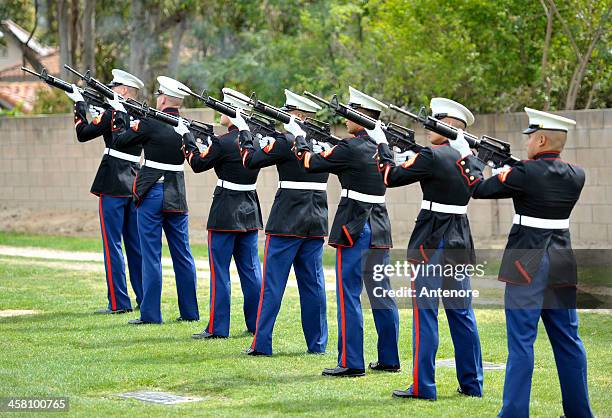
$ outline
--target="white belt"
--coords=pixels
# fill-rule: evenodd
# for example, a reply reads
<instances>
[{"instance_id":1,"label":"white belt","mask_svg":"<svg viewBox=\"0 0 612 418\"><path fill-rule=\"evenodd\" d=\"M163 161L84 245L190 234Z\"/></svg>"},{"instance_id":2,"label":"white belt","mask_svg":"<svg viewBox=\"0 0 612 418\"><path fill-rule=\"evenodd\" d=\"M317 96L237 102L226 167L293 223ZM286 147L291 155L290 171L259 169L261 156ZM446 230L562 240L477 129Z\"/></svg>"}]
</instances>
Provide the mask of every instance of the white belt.
<instances>
[{"instance_id":1,"label":"white belt","mask_svg":"<svg viewBox=\"0 0 612 418\"><path fill-rule=\"evenodd\" d=\"M421 204L421 209L429 210L435 212L450 214L466 214L468 206L451 205L438 203L426 200L423 200Z\"/></svg>"},{"instance_id":2,"label":"white belt","mask_svg":"<svg viewBox=\"0 0 612 418\"><path fill-rule=\"evenodd\" d=\"M237 191L252 191L256 190L256 184L239 184L219 179L218 178L217 185L218 186L227 189Z\"/></svg>"},{"instance_id":3,"label":"white belt","mask_svg":"<svg viewBox=\"0 0 612 418\"><path fill-rule=\"evenodd\" d=\"M548 219L531 217L523 215L515 214L513 219L513 223L516 224L535 228L546 229L569 229L569 219Z\"/></svg>"},{"instance_id":4,"label":"white belt","mask_svg":"<svg viewBox=\"0 0 612 418\"><path fill-rule=\"evenodd\" d=\"M351 190L346 189L342 189L341 193L341 197L346 197L350 199L368 203L376 204L380 204L385 203L385 196L372 195L361 193Z\"/></svg>"},{"instance_id":5,"label":"white belt","mask_svg":"<svg viewBox=\"0 0 612 418\"><path fill-rule=\"evenodd\" d=\"M169 171L173 171L177 172L184 171L184 165L182 164L169 164L161 163L149 160L145 160L143 165L149 167L161 170Z\"/></svg>"},{"instance_id":6,"label":"white belt","mask_svg":"<svg viewBox=\"0 0 612 418\"><path fill-rule=\"evenodd\" d=\"M133 155L126 153L121 152L113 149L105 148L104 150L104 154L106 154L116 158L136 163L140 163L140 156Z\"/></svg>"},{"instance_id":7,"label":"white belt","mask_svg":"<svg viewBox=\"0 0 612 418\"><path fill-rule=\"evenodd\" d=\"M327 183L313 182L284 181L278 181L278 188L288 189L307 190L316 190L325 191L327 188Z\"/></svg>"}]
</instances>

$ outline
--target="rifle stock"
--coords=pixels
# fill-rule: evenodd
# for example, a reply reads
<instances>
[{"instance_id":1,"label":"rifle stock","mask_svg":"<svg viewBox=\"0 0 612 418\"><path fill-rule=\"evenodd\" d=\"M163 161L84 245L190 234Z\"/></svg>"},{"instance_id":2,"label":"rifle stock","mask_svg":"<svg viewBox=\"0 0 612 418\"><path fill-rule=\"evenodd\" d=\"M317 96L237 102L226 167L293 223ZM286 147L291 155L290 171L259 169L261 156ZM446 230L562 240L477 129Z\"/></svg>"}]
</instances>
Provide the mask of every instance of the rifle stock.
<instances>
[{"instance_id":1,"label":"rifle stock","mask_svg":"<svg viewBox=\"0 0 612 418\"><path fill-rule=\"evenodd\" d=\"M48 73L47 69L43 67L40 73L34 71L22 66L21 70L39 78L47 84L68 93L73 93L73 89L72 84L53 76ZM89 104L100 106L104 104L104 97L101 96L94 91L79 88L79 91Z\"/></svg>"},{"instance_id":2,"label":"rifle stock","mask_svg":"<svg viewBox=\"0 0 612 418\"><path fill-rule=\"evenodd\" d=\"M521 160L511 155L510 144L507 142L484 134L480 139L474 135L464 131L464 136L470 147L478 151L478 158L485 163L491 166L499 167L505 164L512 165ZM425 107L421 107L419 114L415 114L409 111L394 105L390 103L389 108L400 113L423 125L424 128L452 140L456 140L458 133L458 129L431 116L425 115Z\"/></svg>"}]
</instances>

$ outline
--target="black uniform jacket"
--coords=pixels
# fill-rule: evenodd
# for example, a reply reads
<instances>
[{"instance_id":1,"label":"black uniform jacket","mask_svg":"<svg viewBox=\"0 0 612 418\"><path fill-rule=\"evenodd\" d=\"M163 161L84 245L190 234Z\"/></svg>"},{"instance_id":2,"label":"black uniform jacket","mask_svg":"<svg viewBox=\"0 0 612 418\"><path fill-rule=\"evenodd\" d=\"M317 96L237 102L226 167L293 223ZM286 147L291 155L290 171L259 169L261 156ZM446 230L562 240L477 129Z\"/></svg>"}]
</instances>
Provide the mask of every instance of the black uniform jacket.
<instances>
[{"instance_id":1,"label":"black uniform jacket","mask_svg":"<svg viewBox=\"0 0 612 418\"><path fill-rule=\"evenodd\" d=\"M164 194L162 212L188 212L183 171L162 170L146 166L147 160L159 163L177 165L182 165L184 161L184 155L182 149L182 137L176 133L171 125L149 118L136 121L130 126L128 114L121 112L116 112L113 127L113 145L120 150L128 148L141 143L144 149L145 163L134 181L133 192L134 200L138 206L150 188L164 176ZM178 116L178 108L167 108L162 111Z\"/></svg>"},{"instance_id":2,"label":"black uniform jacket","mask_svg":"<svg viewBox=\"0 0 612 418\"><path fill-rule=\"evenodd\" d=\"M328 230L328 217L327 194L325 190L301 190L285 188L278 188L266 226L266 233L273 235L304 237L310 238L327 236ZM306 182L320 183L327 184L329 173L307 173L301 165L292 151L294 136L288 133L275 135L266 147L262 149L254 144L252 134L248 131L241 131L240 136L241 150L245 168L256 169L276 165L279 181Z\"/></svg>"},{"instance_id":3,"label":"black uniform jacket","mask_svg":"<svg viewBox=\"0 0 612 418\"><path fill-rule=\"evenodd\" d=\"M585 182L585 173L583 169L561 160L557 152L547 152L535 156L534 159L521 161L508 170L478 183L475 189L474 198L491 199L512 198L516 214L545 219L568 219L579 197ZM512 224L498 279L516 284L529 284L539 269L544 253L548 252L550 259L549 286L575 286L577 282L577 271L575 258L572 250L569 229L544 229Z\"/></svg>"},{"instance_id":4,"label":"black uniform jacket","mask_svg":"<svg viewBox=\"0 0 612 418\"><path fill-rule=\"evenodd\" d=\"M343 189L351 190L360 193L377 196L385 196L386 187L377 169L377 164L373 157L377 151L376 144L370 139L365 130L361 130L354 137L345 139L332 148L317 154L308 153L301 161L308 172L314 173L329 172L337 175ZM335 247L341 246L351 247L361 234L365 225L369 220L372 232L370 248L392 248L391 226L385 203L368 203L346 197L342 197L339 203L330 233L329 244Z\"/></svg>"},{"instance_id":5,"label":"black uniform jacket","mask_svg":"<svg viewBox=\"0 0 612 418\"><path fill-rule=\"evenodd\" d=\"M95 177L90 192L96 195L108 195L116 197L131 197L134 180L140 168L140 164L104 154ZM114 149L112 141L112 126L114 122L115 112L110 106L106 106L101 114L93 119L90 124L87 119L87 104L82 101L74 103L74 121L78 142L87 142L102 135L106 148ZM133 144L121 150L121 152L139 157L142 150L141 144Z\"/></svg>"},{"instance_id":6,"label":"black uniform jacket","mask_svg":"<svg viewBox=\"0 0 612 418\"><path fill-rule=\"evenodd\" d=\"M473 168L465 161L470 157L462 159L458 151L449 146L449 142L445 141L441 145L425 148L399 166L395 166L393 155L387 144L381 144L378 148L378 166L387 187L396 187L419 182L423 193L423 200L448 205L466 206L470 199L474 186L480 179L479 173L472 173ZM450 214L421 209L418 215L408 246L408 259L414 262L428 261L434 251L438 248L440 241L444 240L445 255L444 260L449 263L472 263L474 259L474 249L467 214Z\"/></svg>"},{"instance_id":7,"label":"black uniform jacket","mask_svg":"<svg viewBox=\"0 0 612 418\"><path fill-rule=\"evenodd\" d=\"M210 138L212 142L205 151L200 152L196 145L187 146L186 153L186 158L195 173L199 173L214 168L217 177L221 180L243 185L255 184L260 170L247 170L242 163L238 141L238 130L233 125L227 133L218 137L214 136ZM260 206L256 190L248 191L237 191L217 186L214 191L212 203L208 218L207 230L230 232L243 232L261 229L263 224Z\"/></svg>"}]
</instances>

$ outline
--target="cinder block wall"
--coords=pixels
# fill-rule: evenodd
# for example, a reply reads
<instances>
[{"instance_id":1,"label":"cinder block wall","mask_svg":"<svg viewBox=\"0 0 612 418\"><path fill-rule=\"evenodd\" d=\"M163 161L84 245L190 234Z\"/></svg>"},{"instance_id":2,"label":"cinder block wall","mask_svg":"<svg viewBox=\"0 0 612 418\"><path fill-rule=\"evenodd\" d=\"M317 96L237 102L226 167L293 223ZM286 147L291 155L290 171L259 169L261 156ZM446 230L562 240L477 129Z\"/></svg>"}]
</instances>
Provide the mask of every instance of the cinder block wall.
<instances>
[{"instance_id":1,"label":"cinder block wall","mask_svg":"<svg viewBox=\"0 0 612 418\"><path fill-rule=\"evenodd\" d=\"M84 144L77 143L71 115L54 115L7 118L0 118L0 208L16 211L26 210L33 217L39 212L93 214L87 220L95 225L84 230L97 230L97 199L88 192L104 149L103 140L94 140ZM562 158L584 167L587 172L587 183L571 221L572 236L577 246L609 247L612 240L612 170L609 163L612 159L612 109L563 112L559 114L577 120L577 127L571 132ZM513 211L510 200L498 201L474 201L470 203L469 215L474 237L478 245L486 245L491 241L501 241L510 228ZM388 190L387 203L392 223L395 247L404 247L410 235L422 196L419 185ZM196 175L186 168L186 177L192 234L196 240L204 240L204 229L213 191L217 180L213 171ZM476 117L476 124L470 131L477 135L485 134L510 141L515 155L525 159L524 138L519 132L527 123L527 117L522 113L480 115ZM274 167L262 170L258 182L258 189L265 222L274 197L278 178ZM339 197L340 187L336 178L331 175L328 190L331 223ZM205 121L213 121L213 112L203 109L192 109L185 112L186 116ZM417 128L417 141L425 144L425 135L422 129ZM342 128L338 126L337 133L342 134Z\"/></svg>"}]
</instances>

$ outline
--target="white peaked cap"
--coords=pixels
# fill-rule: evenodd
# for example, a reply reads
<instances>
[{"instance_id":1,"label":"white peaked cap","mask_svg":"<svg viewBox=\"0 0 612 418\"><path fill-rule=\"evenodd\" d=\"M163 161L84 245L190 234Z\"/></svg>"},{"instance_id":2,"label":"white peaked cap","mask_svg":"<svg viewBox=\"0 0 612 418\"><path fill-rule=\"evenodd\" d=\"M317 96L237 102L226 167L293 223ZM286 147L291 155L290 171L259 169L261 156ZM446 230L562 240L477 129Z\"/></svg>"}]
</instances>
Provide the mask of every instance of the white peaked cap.
<instances>
[{"instance_id":1,"label":"white peaked cap","mask_svg":"<svg viewBox=\"0 0 612 418\"><path fill-rule=\"evenodd\" d=\"M231 105L238 108L243 109L249 109L248 103L250 100L250 98L244 94L230 88L224 87L222 90L223 96L223 102ZM244 101L240 100L232 96L237 96L243 99Z\"/></svg>"},{"instance_id":2,"label":"white peaked cap","mask_svg":"<svg viewBox=\"0 0 612 418\"><path fill-rule=\"evenodd\" d=\"M350 86L349 87L349 105L354 106L358 106L367 109L382 112L383 110L388 108L388 106L380 101Z\"/></svg>"},{"instance_id":3,"label":"white peaked cap","mask_svg":"<svg viewBox=\"0 0 612 418\"><path fill-rule=\"evenodd\" d=\"M187 95L183 90L187 91L191 91L187 86L176 80L169 77L163 76L158 76L157 80L159 84L159 92L165 95L177 98L182 99Z\"/></svg>"},{"instance_id":4,"label":"white peaked cap","mask_svg":"<svg viewBox=\"0 0 612 418\"><path fill-rule=\"evenodd\" d=\"M571 128L576 125L576 121L557 115L525 107L524 109L529 118L529 127L522 132L525 134L530 134L540 129L553 130L566 132Z\"/></svg>"},{"instance_id":5,"label":"white peaked cap","mask_svg":"<svg viewBox=\"0 0 612 418\"><path fill-rule=\"evenodd\" d=\"M110 84L115 85L119 84L138 89L142 89L144 87L144 83L140 79L133 75L125 71L118 69L113 69L112 72L113 78Z\"/></svg>"},{"instance_id":6,"label":"white peaked cap","mask_svg":"<svg viewBox=\"0 0 612 418\"><path fill-rule=\"evenodd\" d=\"M445 117L449 117L463 121L467 126L471 126L474 123L475 119L471 111L461 104L455 101L445 98L436 97L431 99L430 106L433 116L440 115L445 115Z\"/></svg>"},{"instance_id":7,"label":"white peaked cap","mask_svg":"<svg viewBox=\"0 0 612 418\"><path fill-rule=\"evenodd\" d=\"M286 96L286 100L285 105L281 109L286 111L289 110L300 110L305 112L314 113L322 109L318 104L308 98L302 96L285 89L284 92Z\"/></svg>"}]
</instances>

